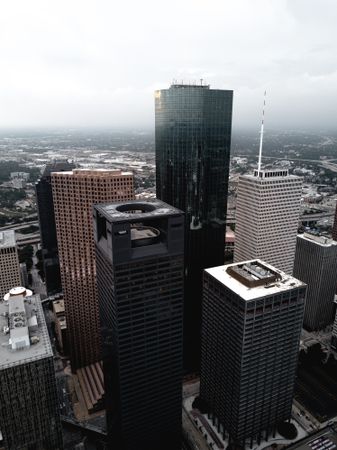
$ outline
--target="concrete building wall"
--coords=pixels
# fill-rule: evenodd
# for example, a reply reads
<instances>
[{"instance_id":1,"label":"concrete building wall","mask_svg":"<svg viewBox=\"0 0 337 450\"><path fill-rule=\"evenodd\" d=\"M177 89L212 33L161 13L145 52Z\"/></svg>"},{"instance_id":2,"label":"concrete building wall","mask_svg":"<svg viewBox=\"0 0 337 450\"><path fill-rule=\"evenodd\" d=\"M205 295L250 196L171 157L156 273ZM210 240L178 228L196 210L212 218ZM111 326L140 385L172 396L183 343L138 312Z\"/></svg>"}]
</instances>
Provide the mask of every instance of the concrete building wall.
<instances>
[{"instance_id":1,"label":"concrete building wall","mask_svg":"<svg viewBox=\"0 0 337 450\"><path fill-rule=\"evenodd\" d=\"M2 301L4 295L14 286L21 286L21 275L18 251L15 238L15 232L11 230L0 232L0 297Z\"/></svg>"},{"instance_id":2,"label":"concrete building wall","mask_svg":"<svg viewBox=\"0 0 337 450\"><path fill-rule=\"evenodd\" d=\"M244 175L240 177L237 196L234 262L238 262L251 259L259 258L288 273L292 273L295 256L296 240L299 223L302 179L298 177L288 175L287 171L267 171L261 171L263 176Z\"/></svg>"}]
</instances>

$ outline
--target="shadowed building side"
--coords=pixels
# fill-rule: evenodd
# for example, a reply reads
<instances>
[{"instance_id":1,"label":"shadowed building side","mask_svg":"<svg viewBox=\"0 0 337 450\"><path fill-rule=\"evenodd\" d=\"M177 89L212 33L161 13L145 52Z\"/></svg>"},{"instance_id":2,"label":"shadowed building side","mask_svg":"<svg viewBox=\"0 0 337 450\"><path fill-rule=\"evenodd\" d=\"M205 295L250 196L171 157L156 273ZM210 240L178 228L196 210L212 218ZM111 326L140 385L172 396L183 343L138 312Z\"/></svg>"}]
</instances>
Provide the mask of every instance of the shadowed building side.
<instances>
[{"instance_id":1,"label":"shadowed building side","mask_svg":"<svg viewBox=\"0 0 337 450\"><path fill-rule=\"evenodd\" d=\"M54 208L51 180L51 173L72 170L76 165L67 161L57 161L46 165L40 178L35 185L41 240L44 271L46 287L48 295L53 295L62 291L58 254Z\"/></svg>"},{"instance_id":2,"label":"shadowed building side","mask_svg":"<svg viewBox=\"0 0 337 450\"><path fill-rule=\"evenodd\" d=\"M11 289L0 304L0 436L0 446L7 450L26 449L46 449L61 450L63 446L56 378L55 377L54 358L44 314L39 295L32 295L32 291L21 287Z\"/></svg>"},{"instance_id":3,"label":"shadowed building side","mask_svg":"<svg viewBox=\"0 0 337 450\"><path fill-rule=\"evenodd\" d=\"M294 275L308 285L303 327L311 331L318 331L333 323L335 314L335 307L334 300L336 289L337 261L337 242L322 236L316 236L306 233L302 235L298 235L297 240L296 254L294 266Z\"/></svg>"},{"instance_id":4,"label":"shadowed building side","mask_svg":"<svg viewBox=\"0 0 337 450\"><path fill-rule=\"evenodd\" d=\"M214 425L229 439L229 443L244 448L248 445L252 448L255 440L259 446L261 440L275 433L276 425L291 418L292 404L306 291L306 285L300 281L259 260L254 260L207 269L204 273L204 291L202 325L202 355L200 389L201 398L206 402Z\"/></svg>"},{"instance_id":5,"label":"shadowed building side","mask_svg":"<svg viewBox=\"0 0 337 450\"><path fill-rule=\"evenodd\" d=\"M103 350L103 363L109 448L121 450L181 450L183 353L183 279L184 257L184 218L182 212L158 200L119 203L95 206L95 230L97 275Z\"/></svg>"},{"instance_id":6,"label":"shadowed building side","mask_svg":"<svg viewBox=\"0 0 337 450\"><path fill-rule=\"evenodd\" d=\"M204 268L222 264L224 260L224 244L223 239L225 226L231 135L233 91L212 89L207 85L174 85L167 89L156 91L155 98L156 182L157 197L185 212L185 295L184 318L184 364L187 371L200 371L200 336L201 316L202 272Z\"/></svg>"}]
</instances>

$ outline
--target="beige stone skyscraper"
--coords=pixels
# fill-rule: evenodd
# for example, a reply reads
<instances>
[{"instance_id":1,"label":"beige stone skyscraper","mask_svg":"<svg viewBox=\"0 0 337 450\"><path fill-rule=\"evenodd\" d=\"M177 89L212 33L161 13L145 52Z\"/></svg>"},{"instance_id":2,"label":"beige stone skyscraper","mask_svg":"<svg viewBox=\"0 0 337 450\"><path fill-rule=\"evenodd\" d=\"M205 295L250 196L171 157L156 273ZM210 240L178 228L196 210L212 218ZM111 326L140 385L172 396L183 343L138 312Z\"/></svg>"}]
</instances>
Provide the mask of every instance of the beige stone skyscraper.
<instances>
[{"instance_id":1,"label":"beige stone skyscraper","mask_svg":"<svg viewBox=\"0 0 337 450\"><path fill-rule=\"evenodd\" d=\"M19 286L22 284L21 280L19 259L14 230L8 230L0 232L0 295L1 301L6 293L15 286Z\"/></svg>"},{"instance_id":2,"label":"beige stone skyscraper","mask_svg":"<svg viewBox=\"0 0 337 450\"><path fill-rule=\"evenodd\" d=\"M52 185L57 236L62 286L64 295L71 365L73 371L96 362L100 359L100 333L96 279L95 255L93 229L93 204L129 200L134 199L133 173L129 172L123 172L119 170L109 170L75 169L71 171L52 173Z\"/></svg>"},{"instance_id":3,"label":"beige stone skyscraper","mask_svg":"<svg viewBox=\"0 0 337 450\"><path fill-rule=\"evenodd\" d=\"M254 171L254 175L244 175L240 177L237 194L234 262L239 262L259 258L288 274L292 274L295 256L296 240L300 215L300 207L302 187L302 178L288 174L288 170L280 169Z\"/></svg>"}]
</instances>

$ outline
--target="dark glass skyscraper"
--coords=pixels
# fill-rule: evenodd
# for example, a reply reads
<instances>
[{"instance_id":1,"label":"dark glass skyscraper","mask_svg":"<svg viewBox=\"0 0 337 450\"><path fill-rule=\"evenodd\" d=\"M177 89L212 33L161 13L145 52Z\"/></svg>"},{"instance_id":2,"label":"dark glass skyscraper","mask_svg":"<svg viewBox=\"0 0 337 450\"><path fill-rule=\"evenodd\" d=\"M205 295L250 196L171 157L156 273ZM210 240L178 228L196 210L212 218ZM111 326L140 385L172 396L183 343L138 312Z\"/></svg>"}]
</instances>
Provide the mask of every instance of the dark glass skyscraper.
<instances>
[{"instance_id":1,"label":"dark glass skyscraper","mask_svg":"<svg viewBox=\"0 0 337 450\"><path fill-rule=\"evenodd\" d=\"M182 212L158 200L147 201L133 201L94 206L94 217L96 253L97 279L103 351L103 366L106 395L106 405L109 447L121 450L181 450L181 416L183 361L182 357L183 325L184 218Z\"/></svg>"},{"instance_id":2,"label":"dark glass skyscraper","mask_svg":"<svg viewBox=\"0 0 337 450\"><path fill-rule=\"evenodd\" d=\"M222 433L224 438L229 438L229 448L251 448L258 446L263 438L267 439L270 434L275 435L275 430L278 424L291 418L292 404L306 292L306 284L259 260L253 260L207 269L204 273L204 279L202 327L202 356L200 386L200 395L208 406L208 410L213 422Z\"/></svg>"},{"instance_id":3,"label":"dark glass skyscraper","mask_svg":"<svg viewBox=\"0 0 337 450\"><path fill-rule=\"evenodd\" d=\"M50 164L47 164L40 178L36 184L36 192L42 247L42 252L47 294L52 295L62 291L58 254L56 233L56 229L51 181L51 172L69 171L73 169L75 165L66 161L56 161Z\"/></svg>"},{"instance_id":4,"label":"dark glass skyscraper","mask_svg":"<svg viewBox=\"0 0 337 450\"><path fill-rule=\"evenodd\" d=\"M0 303L0 445L0 449L11 450L40 450L44 449L57 450L63 449L62 435L53 352L44 315L43 309L39 295L32 295L32 292L22 287L12 288Z\"/></svg>"},{"instance_id":5,"label":"dark glass skyscraper","mask_svg":"<svg viewBox=\"0 0 337 450\"><path fill-rule=\"evenodd\" d=\"M185 212L185 290L184 333L184 359L185 367L188 371L199 370L200 362L200 338L202 283L202 269L223 264L225 224L230 152L233 90L213 90L207 85L192 85L174 84L168 89L155 91L156 138L156 187L157 197Z\"/></svg>"},{"instance_id":6,"label":"dark glass skyscraper","mask_svg":"<svg viewBox=\"0 0 337 450\"><path fill-rule=\"evenodd\" d=\"M306 283L308 285L306 302L304 316L304 328L310 331L318 331L333 323L335 315L335 307L334 300L336 289L337 257L337 243L333 240L329 239L324 236L316 236L309 233L305 233L297 236L296 255L294 265L294 276Z\"/></svg>"}]
</instances>

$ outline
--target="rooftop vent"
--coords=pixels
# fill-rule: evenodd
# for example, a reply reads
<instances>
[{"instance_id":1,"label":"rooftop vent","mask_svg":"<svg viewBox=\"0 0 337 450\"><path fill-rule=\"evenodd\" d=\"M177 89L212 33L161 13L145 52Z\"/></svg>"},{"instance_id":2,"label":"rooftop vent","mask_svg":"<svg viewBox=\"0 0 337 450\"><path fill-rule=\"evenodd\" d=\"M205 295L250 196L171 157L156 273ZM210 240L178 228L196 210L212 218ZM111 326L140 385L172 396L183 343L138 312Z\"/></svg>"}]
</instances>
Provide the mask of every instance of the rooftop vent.
<instances>
[{"instance_id":1,"label":"rooftop vent","mask_svg":"<svg viewBox=\"0 0 337 450\"><path fill-rule=\"evenodd\" d=\"M252 262L245 263L229 266L227 269L227 273L241 283L246 286L250 288L256 287L269 284L273 282L278 281L282 279L281 275L258 261L254 261Z\"/></svg>"}]
</instances>

